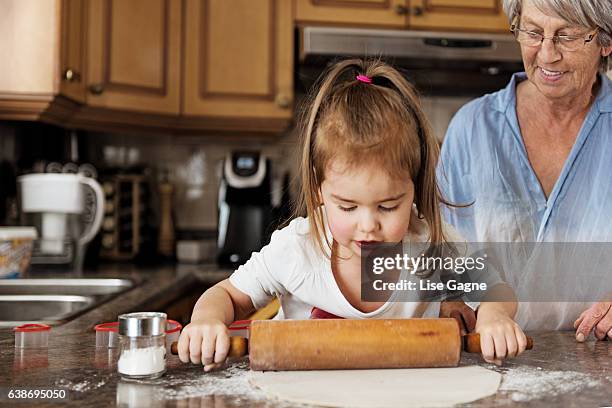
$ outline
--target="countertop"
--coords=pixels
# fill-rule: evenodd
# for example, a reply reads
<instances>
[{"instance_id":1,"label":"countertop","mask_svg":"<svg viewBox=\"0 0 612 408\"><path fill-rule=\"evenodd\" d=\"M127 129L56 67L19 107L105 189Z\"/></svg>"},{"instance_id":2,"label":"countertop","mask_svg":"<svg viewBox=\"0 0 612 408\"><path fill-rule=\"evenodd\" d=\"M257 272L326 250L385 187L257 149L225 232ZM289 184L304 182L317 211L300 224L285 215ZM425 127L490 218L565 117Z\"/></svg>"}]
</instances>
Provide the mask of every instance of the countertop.
<instances>
[{"instance_id":1,"label":"countertop","mask_svg":"<svg viewBox=\"0 0 612 408\"><path fill-rule=\"evenodd\" d=\"M204 373L201 366L180 363L177 356L168 356L166 375L156 380L132 382L122 380L116 372L117 349L96 349L93 328L96 323L115 320L118 314L137 310L141 305L153 305L169 293L197 285L208 286L228 276L229 271L199 266L175 268L170 266L150 269L125 268L109 269L85 277L128 277L141 284L127 292L61 326L52 328L48 351L26 350L15 350L12 330L0 330L0 401L16 403L17 399L8 401L7 392L12 389L40 389L65 390L67 395L65 400L25 400L17 406L54 406L63 405L84 407L97 406L221 407L247 406L274 407L292 406L280 401L270 400L248 383L248 360L244 358L229 362L226 369L212 373ZM612 406L611 342L590 340L584 343L577 343L572 332L531 332L536 348L499 367L484 363L479 356L462 354L461 365L480 365L503 374L502 385L497 394L470 404L477 407L520 405L525 406Z\"/></svg>"}]
</instances>

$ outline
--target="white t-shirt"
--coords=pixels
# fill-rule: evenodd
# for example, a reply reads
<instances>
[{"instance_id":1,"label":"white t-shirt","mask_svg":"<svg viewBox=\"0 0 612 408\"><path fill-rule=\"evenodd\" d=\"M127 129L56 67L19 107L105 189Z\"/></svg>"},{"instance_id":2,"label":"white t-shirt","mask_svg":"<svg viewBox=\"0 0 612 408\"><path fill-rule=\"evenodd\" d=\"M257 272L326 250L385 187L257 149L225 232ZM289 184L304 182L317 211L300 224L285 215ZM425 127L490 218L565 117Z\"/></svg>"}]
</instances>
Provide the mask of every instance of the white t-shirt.
<instances>
[{"instance_id":1,"label":"white t-shirt","mask_svg":"<svg viewBox=\"0 0 612 408\"><path fill-rule=\"evenodd\" d=\"M378 309L368 313L358 310L349 303L340 290L333 276L330 259L322 254L320 249L311 237L308 219L300 217L295 219L286 227L273 233L270 243L259 252L254 252L249 260L231 275L230 282L238 289L250 297L256 309L262 308L274 297L279 297L281 308L276 319L308 319L313 307L317 308L342 318L356 319L375 318L383 319L427 317L431 318L438 317L439 309L439 302L393 302L393 297ZM414 208L409 229L403 242L426 242L429 238L429 229L425 220L419 219ZM458 233L448 225L443 225L444 233L448 240L456 242L462 241ZM329 230L326 226L326 234L330 243L332 238Z\"/></svg>"}]
</instances>

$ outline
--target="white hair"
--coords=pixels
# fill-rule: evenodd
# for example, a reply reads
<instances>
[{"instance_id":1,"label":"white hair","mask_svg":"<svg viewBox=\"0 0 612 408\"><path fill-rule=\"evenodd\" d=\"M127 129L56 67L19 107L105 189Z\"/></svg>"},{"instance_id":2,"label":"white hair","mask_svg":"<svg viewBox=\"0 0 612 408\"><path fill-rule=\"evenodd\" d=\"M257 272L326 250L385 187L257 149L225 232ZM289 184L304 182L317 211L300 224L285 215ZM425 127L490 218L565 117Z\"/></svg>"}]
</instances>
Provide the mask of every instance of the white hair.
<instances>
[{"instance_id":1,"label":"white hair","mask_svg":"<svg viewBox=\"0 0 612 408\"><path fill-rule=\"evenodd\" d=\"M612 0L531 0L534 5L543 12L556 16L566 21L571 24L591 29L599 28L597 39L599 45L603 47L609 46L612 42ZM516 17L521 15L521 12L523 0L503 0L503 8L509 19L511 24ZM605 73L610 67L609 56L601 59L600 70Z\"/></svg>"}]
</instances>

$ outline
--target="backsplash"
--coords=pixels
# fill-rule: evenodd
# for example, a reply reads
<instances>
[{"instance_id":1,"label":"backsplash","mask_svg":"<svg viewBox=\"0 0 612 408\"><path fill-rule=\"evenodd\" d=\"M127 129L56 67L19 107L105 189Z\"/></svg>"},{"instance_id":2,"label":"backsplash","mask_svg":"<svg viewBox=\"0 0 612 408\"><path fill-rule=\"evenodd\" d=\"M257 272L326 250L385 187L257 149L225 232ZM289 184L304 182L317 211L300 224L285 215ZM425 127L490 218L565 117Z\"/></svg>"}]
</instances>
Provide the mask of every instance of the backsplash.
<instances>
[{"instance_id":1,"label":"backsplash","mask_svg":"<svg viewBox=\"0 0 612 408\"><path fill-rule=\"evenodd\" d=\"M278 178L288 171L294 173L293 165L296 142L292 135L285 135L275 142L261 143L214 141L210 137L204 138L180 136L141 136L91 133L88 145L89 155L94 163L126 167L141 165L149 167L153 170L152 181L160 181L165 177L174 185L174 220L177 229L192 230L214 230L217 226L217 200L222 161L229 152L244 150L257 150L269 157L272 163L273 175Z\"/></svg>"}]
</instances>

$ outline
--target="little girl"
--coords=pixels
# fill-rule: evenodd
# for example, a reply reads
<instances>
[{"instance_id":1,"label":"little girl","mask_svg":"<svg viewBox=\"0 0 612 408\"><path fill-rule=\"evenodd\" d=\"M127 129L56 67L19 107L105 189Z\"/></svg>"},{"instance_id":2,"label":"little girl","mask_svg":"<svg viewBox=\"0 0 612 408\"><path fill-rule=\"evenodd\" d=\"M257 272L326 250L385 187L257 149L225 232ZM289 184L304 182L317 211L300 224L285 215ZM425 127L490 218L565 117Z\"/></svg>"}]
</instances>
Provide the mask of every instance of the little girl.
<instances>
[{"instance_id":1,"label":"little girl","mask_svg":"<svg viewBox=\"0 0 612 408\"><path fill-rule=\"evenodd\" d=\"M206 372L225 360L229 347L228 326L232 321L244 318L265 305L275 296L280 299L279 319L308 319L311 314L352 319L438 317L439 303L411 302L370 302L361 300L361 252L363 247L379 242L395 243L412 241L442 243L454 233L441 220L439 209L440 198L434 173L439 150L413 87L394 69L379 61L365 61L354 59L336 63L322 79L302 122L303 149L301 163L302 193L298 212L308 216L294 218L289 225L273 234L270 243L226 279L206 291L196 303L190 324L186 326L180 337L178 348L181 362L203 363ZM525 349L526 339L518 325L512 320L516 307L515 302L498 303L488 302L480 304L476 326L485 360L500 363L503 358L518 355Z\"/></svg>"}]
</instances>

